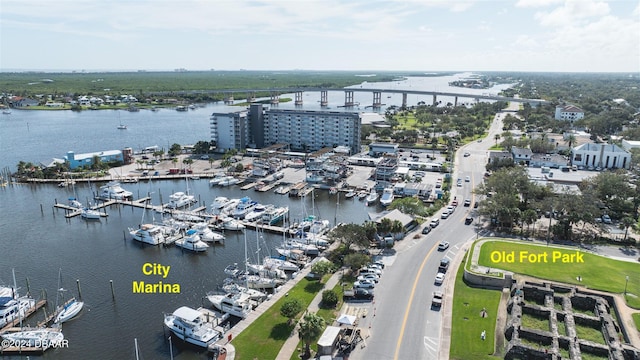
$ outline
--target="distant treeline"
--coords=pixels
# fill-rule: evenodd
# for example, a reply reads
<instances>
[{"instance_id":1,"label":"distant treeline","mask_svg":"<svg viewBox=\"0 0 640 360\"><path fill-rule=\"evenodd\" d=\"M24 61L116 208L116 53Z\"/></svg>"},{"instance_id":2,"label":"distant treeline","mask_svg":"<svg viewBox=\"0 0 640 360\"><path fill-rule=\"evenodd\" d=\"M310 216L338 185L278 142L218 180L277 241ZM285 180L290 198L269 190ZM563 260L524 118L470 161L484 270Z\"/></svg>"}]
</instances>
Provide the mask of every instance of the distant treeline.
<instances>
[{"instance_id":1,"label":"distant treeline","mask_svg":"<svg viewBox=\"0 0 640 360\"><path fill-rule=\"evenodd\" d=\"M359 84L365 81L370 82L392 81L407 76L434 76L434 74L421 74L413 72L377 72L373 73L344 71L216 71L142 72L127 72L55 73L33 72L0 73L0 92L21 96L33 96L39 94L50 94L56 96L92 95L96 96L118 94L130 94L137 96L160 92L238 89L259 89L297 87L341 87ZM449 75L453 73L442 73L438 75Z\"/></svg>"}]
</instances>

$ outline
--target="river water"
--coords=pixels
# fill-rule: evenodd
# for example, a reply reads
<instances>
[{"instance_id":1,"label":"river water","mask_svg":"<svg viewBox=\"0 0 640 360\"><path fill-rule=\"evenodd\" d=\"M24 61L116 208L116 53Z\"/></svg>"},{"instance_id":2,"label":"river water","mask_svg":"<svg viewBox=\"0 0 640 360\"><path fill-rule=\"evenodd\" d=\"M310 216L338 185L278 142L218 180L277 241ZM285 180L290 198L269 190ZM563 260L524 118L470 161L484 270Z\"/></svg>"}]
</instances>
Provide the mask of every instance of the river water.
<instances>
[{"instance_id":1,"label":"river water","mask_svg":"<svg viewBox=\"0 0 640 360\"><path fill-rule=\"evenodd\" d=\"M74 189L45 185L11 185L0 189L0 283L12 284L12 268L22 295L28 290L37 298L45 294L51 303L55 302L60 268L66 296L78 296L79 290L86 307L79 317L63 325L65 338L69 340L69 348L49 350L42 357L46 359L134 359L134 338L144 359L170 359L168 332L163 327L163 313L168 313L183 305L195 308L204 304L203 299L207 292L216 288L224 280L223 268L232 263L242 263L245 250L244 235L227 231L225 245L212 246L204 255L182 252L179 248L143 246L131 240L126 229L147 221L159 220L159 216L135 208L113 206L107 209L109 216L99 221L84 222L81 218L65 219L64 211L52 208L55 201L64 202L73 195L85 203L99 184L79 184ZM18 161L44 162L63 157L68 150L80 153L131 147L136 151L148 146L169 147L172 143L192 144L200 140L209 140L209 118L212 112L234 111L239 108L219 104L211 104L186 112L164 109L157 112L95 111L15 111L0 118L0 167L14 170ZM238 188L210 188L207 180L189 181L189 190L208 206L216 196L238 197L249 196L264 204L288 205L292 219L299 219L311 213L332 223L346 222L363 223L372 209L355 199L338 201L325 192L316 192L314 199L294 199L268 192L243 191ZM442 91L470 90L447 87L448 82L470 74L459 74L454 76L419 78L380 84L364 83L357 86ZM187 190L183 180L132 184L122 184L138 198L151 194L153 204L158 204L173 192ZM262 256L273 253L282 236L246 231L249 259L255 258L259 245ZM180 284L180 294L133 294L133 281ZM205 359L205 355L190 348L181 347L174 343L174 359ZM171 266L167 277L143 274L142 266L147 263ZM319 109L319 93L305 95L305 109ZM336 106L344 102L344 93L330 93L328 101ZM364 105L371 102L371 95L356 94L356 101ZM382 99L388 105L400 105L401 96ZM496 93L505 85L487 90L474 90L475 94ZM115 129L119 123L128 124L128 130ZM281 103L279 108L294 108L293 103ZM43 318L40 312L35 318Z\"/></svg>"}]
</instances>

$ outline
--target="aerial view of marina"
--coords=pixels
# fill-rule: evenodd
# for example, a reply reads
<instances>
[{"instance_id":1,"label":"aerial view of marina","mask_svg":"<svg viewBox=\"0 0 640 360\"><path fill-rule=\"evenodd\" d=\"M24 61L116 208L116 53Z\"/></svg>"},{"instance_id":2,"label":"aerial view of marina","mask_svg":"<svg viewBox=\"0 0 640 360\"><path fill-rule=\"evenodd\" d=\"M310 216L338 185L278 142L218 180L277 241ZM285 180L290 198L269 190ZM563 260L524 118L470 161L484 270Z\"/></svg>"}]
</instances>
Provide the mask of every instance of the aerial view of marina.
<instances>
[{"instance_id":1,"label":"aerial view of marina","mask_svg":"<svg viewBox=\"0 0 640 360\"><path fill-rule=\"evenodd\" d=\"M640 359L640 240L639 232L640 67L640 5L625 1L494 2L484 5L456 0L448 4L403 4L309 1L305 8L294 2L232 3L164 2L144 11L132 4L59 3L59 10L40 0L22 2L3 1L0 55L0 359L240 359L245 360L418 359ZM529 38L500 35L510 52L483 38L484 50L463 39L491 29L513 29L517 24ZM158 49L141 40L136 50L117 38L180 40L184 53ZM584 47L562 50L576 59L570 63L549 44L571 42L592 44L592 61L582 60ZM444 44L441 52L407 52L404 45L427 47L435 39L452 37L464 50ZM83 45L52 47L51 34L79 34ZM37 39L50 54L48 61L36 60L24 42ZM583 32L556 34L548 26L570 26L558 18L572 18ZM590 26L597 27L611 54L598 49ZM326 42L326 55L309 46L309 38ZM397 48L393 58L388 58L381 45ZM200 48L215 38L216 53ZM263 28L260 32L240 24L248 20ZM138 54L125 60L113 55L126 51ZM107 14L119 19L117 24L102 20ZM300 45L295 52L281 36ZM89 58L75 48L93 49ZM173 26L161 20L176 14ZM616 36L618 27L633 35ZM377 39L374 54L367 39Z\"/></svg>"}]
</instances>

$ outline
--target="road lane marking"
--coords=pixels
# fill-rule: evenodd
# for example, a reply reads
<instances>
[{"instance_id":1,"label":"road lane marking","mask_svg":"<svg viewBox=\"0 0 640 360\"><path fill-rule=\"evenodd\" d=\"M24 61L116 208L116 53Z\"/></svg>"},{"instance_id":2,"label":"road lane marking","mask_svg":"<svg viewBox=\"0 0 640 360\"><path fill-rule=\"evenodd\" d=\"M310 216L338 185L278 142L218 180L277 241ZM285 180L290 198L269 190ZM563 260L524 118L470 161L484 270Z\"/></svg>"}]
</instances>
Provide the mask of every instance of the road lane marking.
<instances>
[{"instance_id":1,"label":"road lane marking","mask_svg":"<svg viewBox=\"0 0 640 360\"><path fill-rule=\"evenodd\" d=\"M424 345L427 350L431 350L431 352L435 352L436 351L436 347L434 346L437 346L438 342L435 341L430 338L425 336L424 339Z\"/></svg>"},{"instance_id":2,"label":"road lane marking","mask_svg":"<svg viewBox=\"0 0 640 360\"><path fill-rule=\"evenodd\" d=\"M413 300L420 276L426 264L427 260L431 255L436 248L437 248L437 244L435 244L424 258L421 264L416 276L412 287L410 296L409 300L403 319L396 347L394 356L394 360L398 360L398 355L400 350L406 326L408 320L409 314Z\"/></svg>"}]
</instances>

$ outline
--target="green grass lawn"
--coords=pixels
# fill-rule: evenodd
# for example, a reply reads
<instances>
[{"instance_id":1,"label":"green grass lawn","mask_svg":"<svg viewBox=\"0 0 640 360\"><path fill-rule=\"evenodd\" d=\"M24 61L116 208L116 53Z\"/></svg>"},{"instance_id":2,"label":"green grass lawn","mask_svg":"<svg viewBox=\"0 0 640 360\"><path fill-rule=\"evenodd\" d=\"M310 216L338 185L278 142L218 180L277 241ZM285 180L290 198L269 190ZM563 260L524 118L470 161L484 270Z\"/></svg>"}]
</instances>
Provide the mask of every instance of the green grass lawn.
<instances>
[{"instance_id":1,"label":"green grass lawn","mask_svg":"<svg viewBox=\"0 0 640 360\"><path fill-rule=\"evenodd\" d=\"M623 293L626 285L627 293L626 300L629 305L635 308L640 308L640 264L636 263L616 260L567 248L558 248L505 241L490 241L482 245L479 261L480 265L498 268L543 279L579 285L598 290L614 293ZM554 263L553 254L571 256L579 253L580 257L574 257L573 262L562 262L563 258L557 258ZM507 257L498 258L498 255L515 255L513 260ZM540 262L530 262L528 255L534 260ZM577 262L581 258L584 262ZM582 281L576 280L580 276ZM629 279L627 284L626 279L627 275ZM544 261L546 253L546 263Z\"/></svg>"},{"instance_id":2,"label":"green grass lawn","mask_svg":"<svg viewBox=\"0 0 640 360\"><path fill-rule=\"evenodd\" d=\"M640 332L640 313L635 313L631 315L634 321L636 327Z\"/></svg>"},{"instance_id":3,"label":"green grass lawn","mask_svg":"<svg viewBox=\"0 0 640 360\"><path fill-rule=\"evenodd\" d=\"M280 314L280 308L285 301L292 298L297 298L306 309L317 293L322 290L323 284L317 281L313 281L303 278L288 293L289 295L281 298L233 340L233 344L236 350L236 359L243 360L268 360L275 359L285 341L289 338L294 326L288 324L288 319L284 317Z\"/></svg>"},{"instance_id":4,"label":"green grass lawn","mask_svg":"<svg viewBox=\"0 0 640 360\"><path fill-rule=\"evenodd\" d=\"M501 295L500 291L468 287L463 280L463 266L458 269L456 278L453 303L451 344L450 349L450 359L455 360L470 360L499 359L491 355L494 351L494 334L496 323L496 316ZM484 307L489 315L484 318L479 315ZM482 330L486 330L486 337L483 341L480 337Z\"/></svg>"}]
</instances>

